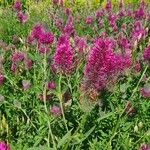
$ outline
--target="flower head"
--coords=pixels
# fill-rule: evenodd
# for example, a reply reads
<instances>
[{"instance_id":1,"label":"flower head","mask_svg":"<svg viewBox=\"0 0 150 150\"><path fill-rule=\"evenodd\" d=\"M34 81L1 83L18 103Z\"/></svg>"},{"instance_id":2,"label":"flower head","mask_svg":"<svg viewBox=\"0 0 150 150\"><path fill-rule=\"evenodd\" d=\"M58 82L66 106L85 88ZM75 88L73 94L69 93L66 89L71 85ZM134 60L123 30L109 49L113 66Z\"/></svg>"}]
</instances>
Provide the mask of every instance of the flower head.
<instances>
[{"instance_id":1,"label":"flower head","mask_svg":"<svg viewBox=\"0 0 150 150\"><path fill-rule=\"evenodd\" d=\"M13 6L13 7L16 11L20 11L22 9L22 5L20 1L21 0L16 0Z\"/></svg>"},{"instance_id":2,"label":"flower head","mask_svg":"<svg viewBox=\"0 0 150 150\"><path fill-rule=\"evenodd\" d=\"M55 89L56 86L54 81L49 81L48 84L48 89Z\"/></svg>"},{"instance_id":3,"label":"flower head","mask_svg":"<svg viewBox=\"0 0 150 150\"><path fill-rule=\"evenodd\" d=\"M39 24L37 24L32 28L31 37L36 39L37 41L41 35L42 33L43 35L44 29L42 25L38 23Z\"/></svg>"},{"instance_id":4,"label":"flower head","mask_svg":"<svg viewBox=\"0 0 150 150\"><path fill-rule=\"evenodd\" d=\"M107 2L105 8L107 11L111 11L112 9L112 5L111 0L107 0Z\"/></svg>"},{"instance_id":5,"label":"flower head","mask_svg":"<svg viewBox=\"0 0 150 150\"><path fill-rule=\"evenodd\" d=\"M54 55L53 62L54 66L57 70L59 72L65 73L69 73L71 71L73 64L73 51L71 45L70 47L69 38L66 36L62 35L58 40L57 47L56 45L56 50ZM64 42L61 41L62 38Z\"/></svg>"},{"instance_id":6,"label":"flower head","mask_svg":"<svg viewBox=\"0 0 150 150\"><path fill-rule=\"evenodd\" d=\"M5 143L6 142L0 141L0 150L10 150L10 145Z\"/></svg>"},{"instance_id":7,"label":"flower head","mask_svg":"<svg viewBox=\"0 0 150 150\"><path fill-rule=\"evenodd\" d=\"M66 14L68 17L71 13L71 10L69 8L66 8L65 12L66 10Z\"/></svg>"},{"instance_id":8,"label":"flower head","mask_svg":"<svg viewBox=\"0 0 150 150\"><path fill-rule=\"evenodd\" d=\"M39 34L39 42L43 44L52 44L54 40L54 36L52 32L41 32L41 34Z\"/></svg>"},{"instance_id":9,"label":"flower head","mask_svg":"<svg viewBox=\"0 0 150 150\"><path fill-rule=\"evenodd\" d=\"M113 50L114 45L114 41L108 38L103 38L105 39L99 38L94 41L93 46L92 46L88 57L88 61L85 67L84 72L84 83L86 87L97 88L95 89L100 90L105 87L108 81L111 77L111 76L123 71L125 69L129 67L130 65L130 56L127 55L123 56L124 55L114 53Z\"/></svg>"}]
</instances>

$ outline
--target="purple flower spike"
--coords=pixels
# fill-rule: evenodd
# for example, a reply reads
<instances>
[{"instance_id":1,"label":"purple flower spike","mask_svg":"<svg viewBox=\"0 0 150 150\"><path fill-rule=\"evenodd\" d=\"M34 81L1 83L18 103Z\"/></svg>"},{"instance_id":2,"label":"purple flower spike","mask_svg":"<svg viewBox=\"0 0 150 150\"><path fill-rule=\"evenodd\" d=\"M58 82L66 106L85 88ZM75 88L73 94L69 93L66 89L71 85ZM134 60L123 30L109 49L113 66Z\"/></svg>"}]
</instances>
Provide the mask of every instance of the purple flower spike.
<instances>
[{"instance_id":1,"label":"purple flower spike","mask_svg":"<svg viewBox=\"0 0 150 150\"><path fill-rule=\"evenodd\" d=\"M67 73L69 73L71 70L73 66L73 51L71 45L70 47L69 38L66 36L60 36L60 37L57 44L56 49L53 60L54 67L56 68L58 72ZM63 39L63 41L60 40Z\"/></svg>"},{"instance_id":2,"label":"purple flower spike","mask_svg":"<svg viewBox=\"0 0 150 150\"><path fill-rule=\"evenodd\" d=\"M39 37L39 42L43 44L52 44L54 40L54 36L53 33L49 32L44 32L40 34Z\"/></svg>"}]
</instances>

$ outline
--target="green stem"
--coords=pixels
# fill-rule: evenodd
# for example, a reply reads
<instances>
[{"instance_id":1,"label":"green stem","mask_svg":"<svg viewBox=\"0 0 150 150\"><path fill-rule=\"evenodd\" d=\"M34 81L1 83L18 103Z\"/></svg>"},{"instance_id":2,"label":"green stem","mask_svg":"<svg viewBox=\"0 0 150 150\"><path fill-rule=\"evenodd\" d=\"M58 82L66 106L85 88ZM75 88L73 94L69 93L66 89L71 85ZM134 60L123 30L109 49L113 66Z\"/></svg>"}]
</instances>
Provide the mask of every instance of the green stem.
<instances>
[{"instance_id":1,"label":"green stem","mask_svg":"<svg viewBox=\"0 0 150 150\"><path fill-rule=\"evenodd\" d=\"M47 56L45 51L43 64L44 66L44 70L43 68L44 74L44 84L43 95L44 105L45 111L47 115L49 114L48 111L46 101L46 92L47 86L45 82L47 77L47 70L46 69L47 65L46 56ZM48 136L48 147L50 147L50 143L49 142L50 142L49 135L50 133L51 137L53 144L55 150L57 150L56 144L54 140L54 138L52 132L51 125L49 120L49 116L48 118L48 121L47 122L49 130Z\"/></svg>"},{"instance_id":2,"label":"green stem","mask_svg":"<svg viewBox=\"0 0 150 150\"><path fill-rule=\"evenodd\" d=\"M59 78L59 82L58 87L59 85L58 90L59 90L58 93L58 98L59 100L62 113L63 119L67 132L70 131L68 129L67 122L65 118L65 117L63 106L62 97L61 84L62 76L61 72Z\"/></svg>"}]
</instances>

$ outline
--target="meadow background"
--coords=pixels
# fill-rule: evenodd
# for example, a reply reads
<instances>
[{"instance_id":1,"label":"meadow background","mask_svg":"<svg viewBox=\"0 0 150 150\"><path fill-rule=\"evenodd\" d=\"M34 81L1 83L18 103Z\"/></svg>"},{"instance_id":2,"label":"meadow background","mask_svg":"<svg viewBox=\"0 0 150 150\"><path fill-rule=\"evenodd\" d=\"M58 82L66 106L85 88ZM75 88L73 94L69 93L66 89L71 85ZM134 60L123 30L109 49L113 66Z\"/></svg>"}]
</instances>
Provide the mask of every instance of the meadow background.
<instances>
[{"instance_id":1,"label":"meadow background","mask_svg":"<svg viewBox=\"0 0 150 150\"><path fill-rule=\"evenodd\" d=\"M150 7L149 0L145 0L144 4L139 0L123 0L123 6L116 0L112 0L112 5L104 0L65 0L63 6L54 1L48 0L21 0L21 9L18 4L14 6L16 1L8 0L0 0L0 150L79 150L150 150L150 23ZM104 72L97 73L101 68Z\"/></svg>"}]
</instances>

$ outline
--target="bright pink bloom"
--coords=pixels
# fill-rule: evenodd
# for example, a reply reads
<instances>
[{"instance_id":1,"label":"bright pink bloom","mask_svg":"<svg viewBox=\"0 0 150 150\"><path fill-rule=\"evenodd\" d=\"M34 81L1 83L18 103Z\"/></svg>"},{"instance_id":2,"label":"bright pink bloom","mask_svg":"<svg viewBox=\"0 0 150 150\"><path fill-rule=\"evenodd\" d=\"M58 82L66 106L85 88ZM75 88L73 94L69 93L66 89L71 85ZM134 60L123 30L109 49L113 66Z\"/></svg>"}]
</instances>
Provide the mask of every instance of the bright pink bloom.
<instances>
[{"instance_id":1,"label":"bright pink bloom","mask_svg":"<svg viewBox=\"0 0 150 150\"><path fill-rule=\"evenodd\" d=\"M39 36L39 42L43 44L52 44L54 40L54 36L52 32L41 32L41 34Z\"/></svg>"},{"instance_id":2,"label":"bright pink bloom","mask_svg":"<svg viewBox=\"0 0 150 150\"><path fill-rule=\"evenodd\" d=\"M66 8L66 14L68 17L71 13L71 10L68 8Z\"/></svg>"},{"instance_id":3,"label":"bright pink bloom","mask_svg":"<svg viewBox=\"0 0 150 150\"><path fill-rule=\"evenodd\" d=\"M73 64L73 51L71 45L70 47L69 39L66 35L66 37L62 36L60 36L59 40L58 38L58 42L56 48L56 49L53 60L53 65L54 63L55 68L57 68L57 71L60 71L64 73L69 73L67 72L71 71ZM61 40L62 38L62 37L64 38L64 42L63 44Z\"/></svg>"},{"instance_id":4,"label":"bright pink bloom","mask_svg":"<svg viewBox=\"0 0 150 150\"><path fill-rule=\"evenodd\" d=\"M35 38L37 41L42 33L43 35L44 30L43 26L40 24L36 24L32 29L31 35L31 39L34 38Z\"/></svg>"},{"instance_id":5,"label":"bright pink bloom","mask_svg":"<svg viewBox=\"0 0 150 150\"><path fill-rule=\"evenodd\" d=\"M107 0L107 2L105 8L108 12L112 10L112 5L111 0Z\"/></svg>"},{"instance_id":6,"label":"bright pink bloom","mask_svg":"<svg viewBox=\"0 0 150 150\"><path fill-rule=\"evenodd\" d=\"M10 145L5 143L6 142L0 141L0 150L10 150Z\"/></svg>"},{"instance_id":7,"label":"bright pink bloom","mask_svg":"<svg viewBox=\"0 0 150 150\"><path fill-rule=\"evenodd\" d=\"M102 17L104 14L104 10L100 10L96 11L95 17L96 16L98 18Z\"/></svg>"},{"instance_id":8,"label":"bright pink bloom","mask_svg":"<svg viewBox=\"0 0 150 150\"><path fill-rule=\"evenodd\" d=\"M59 46L65 43L65 44L69 45L69 36L67 35L62 34L59 38L57 44L57 46Z\"/></svg>"},{"instance_id":9,"label":"bright pink bloom","mask_svg":"<svg viewBox=\"0 0 150 150\"><path fill-rule=\"evenodd\" d=\"M119 46L123 49L130 49L131 47L131 45L129 41L126 37L124 37L121 35L118 40L118 42Z\"/></svg>"},{"instance_id":10,"label":"bright pink bloom","mask_svg":"<svg viewBox=\"0 0 150 150\"><path fill-rule=\"evenodd\" d=\"M109 78L117 73L122 72L122 71L130 66L130 56L126 55L124 56L120 54L115 54L113 51L114 42L111 39L107 38L105 39L99 38L95 40L89 54L88 61L85 67L84 72L84 84L86 88L90 87L95 88L98 90L100 90L105 87Z\"/></svg>"},{"instance_id":11,"label":"bright pink bloom","mask_svg":"<svg viewBox=\"0 0 150 150\"><path fill-rule=\"evenodd\" d=\"M13 6L13 7L16 11L20 11L22 9L22 5L20 1L21 0L16 0Z\"/></svg>"},{"instance_id":12,"label":"bright pink bloom","mask_svg":"<svg viewBox=\"0 0 150 150\"><path fill-rule=\"evenodd\" d=\"M134 17L137 19L141 19L145 17L145 4L143 0L140 4L139 8L134 12L135 17L134 15Z\"/></svg>"},{"instance_id":13,"label":"bright pink bloom","mask_svg":"<svg viewBox=\"0 0 150 150\"><path fill-rule=\"evenodd\" d=\"M56 86L54 81L49 81L48 84L48 89L51 89L49 90L54 89L55 89Z\"/></svg>"}]
</instances>

